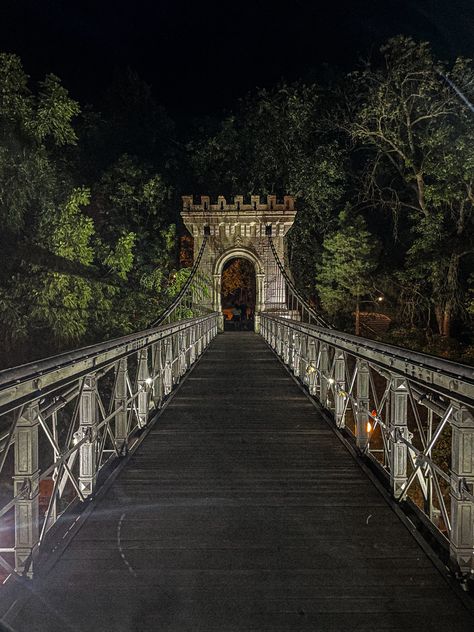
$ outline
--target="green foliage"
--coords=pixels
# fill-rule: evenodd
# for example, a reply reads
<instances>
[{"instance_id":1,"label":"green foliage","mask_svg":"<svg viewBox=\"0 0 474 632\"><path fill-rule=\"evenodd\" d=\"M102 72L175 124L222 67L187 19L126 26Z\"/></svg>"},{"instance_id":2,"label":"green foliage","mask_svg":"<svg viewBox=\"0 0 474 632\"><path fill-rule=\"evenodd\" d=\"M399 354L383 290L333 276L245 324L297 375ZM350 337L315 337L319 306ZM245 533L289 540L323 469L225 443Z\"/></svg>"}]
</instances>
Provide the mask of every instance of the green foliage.
<instances>
[{"instance_id":1,"label":"green foliage","mask_svg":"<svg viewBox=\"0 0 474 632\"><path fill-rule=\"evenodd\" d=\"M352 312L357 301L367 296L373 285L373 275L377 265L376 256L376 241L366 228L365 222L361 216L350 217L346 211L339 215L339 228L326 236L323 242L323 249L322 260L317 273L318 291L323 309L333 317L340 312Z\"/></svg>"},{"instance_id":2,"label":"green foliage","mask_svg":"<svg viewBox=\"0 0 474 632\"><path fill-rule=\"evenodd\" d=\"M192 164L198 179L210 193L229 194L291 194L295 196L299 210L296 222L289 239L289 261L299 285L309 293L314 292L314 273L317 255L323 237L336 223L335 208L340 205L346 187L345 152L327 122L329 105L327 96L317 85L282 84L272 90L261 90L241 102L238 112L224 119L216 131L190 144Z\"/></svg>"},{"instance_id":3,"label":"green foliage","mask_svg":"<svg viewBox=\"0 0 474 632\"><path fill-rule=\"evenodd\" d=\"M48 148L61 146L75 142L76 136L71 122L79 111L79 105L69 97L67 92L55 76L49 75L40 85L39 93L35 95L28 87L28 77L23 70L20 59L15 55L0 52L0 220L3 227L15 232L20 232L25 228L26 218L31 227L31 220L43 209L54 207L61 185L57 178L57 171Z\"/></svg>"},{"instance_id":4,"label":"green foliage","mask_svg":"<svg viewBox=\"0 0 474 632\"><path fill-rule=\"evenodd\" d=\"M0 54L0 219L5 230L2 239L14 256L13 261L5 260L0 286L0 328L4 343L0 360L4 363L16 363L68 347L122 334L148 325L162 309L176 283L170 276L174 266L176 228L169 222L167 206L171 191L161 174L138 159L124 155L95 175L90 189L75 183L73 173L87 173L84 164L90 159L82 153L82 147L72 151L79 139L72 123L81 111L56 76L48 75L34 91L17 55ZM90 128L102 142L104 119L89 112Z\"/></svg>"},{"instance_id":5,"label":"green foliage","mask_svg":"<svg viewBox=\"0 0 474 632\"><path fill-rule=\"evenodd\" d=\"M74 101L70 99L67 91L61 84L59 78L54 75L50 74L40 84L40 88L35 119L32 131L39 142L51 136L57 146L73 144L77 141L76 133L71 125L71 120L80 113L79 105Z\"/></svg>"},{"instance_id":6,"label":"green foliage","mask_svg":"<svg viewBox=\"0 0 474 632\"><path fill-rule=\"evenodd\" d=\"M247 96L225 119L203 122L192 140L179 140L173 123L153 98L151 89L131 70L115 78L100 112L85 107L83 113L54 74L33 86L16 55L0 53L0 245L5 253L0 271L0 333L4 342L2 363L13 363L143 328L156 319L185 284L190 270L177 270L176 194L189 190L203 190L211 194L293 194L299 211L288 240L286 258L299 289L345 327L357 302L369 300L375 287L384 294L396 338L423 349L470 360L473 345L464 351L448 338L453 330L465 344L472 340L474 245L474 127L472 114L445 79L446 75L474 102L474 72L471 61L459 58L449 66L435 58L429 46L401 36L388 41L369 62L334 86L288 82ZM203 278L201 292L208 293L209 280Z\"/></svg>"},{"instance_id":7,"label":"green foliage","mask_svg":"<svg viewBox=\"0 0 474 632\"><path fill-rule=\"evenodd\" d=\"M474 73L470 62L459 58L449 70L433 56L427 43L418 44L409 38L400 36L391 40L381 48L381 59L367 65L364 71L352 74L351 99L339 123L360 150L364 150L366 159L361 172L361 197L364 202L389 212L393 216L394 238L404 250L404 272L398 276L404 283L404 296L419 306L426 322L434 312L440 334L449 336L453 317L461 312L464 301L462 279L471 265L474 246L474 136L471 113L443 78L446 73L469 98L474 94ZM410 282L414 291L409 299Z\"/></svg>"},{"instance_id":8,"label":"green foliage","mask_svg":"<svg viewBox=\"0 0 474 632\"><path fill-rule=\"evenodd\" d=\"M29 315L29 321L49 330L55 341L60 344L79 341L87 331L89 306L93 297L93 289L90 281L77 275L49 272L31 265L30 270L35 276L35 284L31 291L32 300ZM52 253L65 259L87 265L92 263L94 255L91 240L94 234L93 221L82 213L82 207L89 203L89 192L85 189L74 189L67 200L57 212L42 216L39 221L36 239ZM29 285L28 278L22 282Z\"/></svg>"}]
</instances>

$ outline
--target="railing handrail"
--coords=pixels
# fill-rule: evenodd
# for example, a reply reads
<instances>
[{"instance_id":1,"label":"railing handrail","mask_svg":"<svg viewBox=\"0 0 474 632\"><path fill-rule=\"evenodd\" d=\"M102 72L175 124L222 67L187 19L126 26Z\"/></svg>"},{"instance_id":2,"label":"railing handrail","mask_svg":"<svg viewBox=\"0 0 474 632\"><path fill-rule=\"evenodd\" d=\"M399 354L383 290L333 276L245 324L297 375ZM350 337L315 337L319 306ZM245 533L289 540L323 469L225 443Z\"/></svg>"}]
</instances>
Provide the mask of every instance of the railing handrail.
<instances>
[{"instance_id":1,"label":"railing handrail","mask_svg":"<svg viewBox=\"0 0 474 632\"><path fill-rule=\"evenodd\" d=\"M95 371L137 351L161 339L186 328L190 322L202 322L209 318L213 317L214 313L182 320L172 324L163 324L131 334L71 351L58 354L45 359L0 371L0 414L3 414L12 408L44 395L64 385L91 370ZM42 380L40 385L36 384L37 380ZM56 380L53 374L57 374Z\"/></svg>"},{"instance_id":2,"label":"railing handrail","mask_svg":"<svg viewBox=\"0 0 474 632\"><path fill-rule=\"evenodd\" d=\"M106 341L64 352L39 360L0 371L0 415L8 411L5 407L13 400L18 400L24 403L23 398L27 397L34 393L38 396L45 394L45 376L49 376L53 373L58 373L57 383L62 386L70 379L86 372L88 368L96 370L105 362L109 364L121 356L125 356L153 342L167 328L173 327L175 323L165 323L181 303L197 274L207 242L207 235L205 235L198 255L187 280L178 294L163 312L157 320L146 329ZM168 335L176 331L190 319L180 319L175 325L179 328L174 328ZM54 380L48 384L47 392L51 391L54 384ZM65 375L64 371L72 367L76 367ZM11 398L7 394L14 389ZM25 389L26 382L29 386Z\"/></svg>"},{"instance_id":3,"label":"railing handrail","mask_svg":"<svg viewBox=\"0 0 474 632\"><path fill-rule=\"evenodd\" d=\"M474 508L474 478L472 468L472 450L474 443L474 368L444 359L290 319L263 313L261 320L262 336L308 392L333 419L337 428L353 438L357 451L376 465L376 471L385 474L393 497L399 503L409 499L410 512L423 527L428 527L441 545L449 544L449 565L464 584L472 577L474 542L472 519Z\"/></svg>"},{"instance_id":4,"label":"railing handrail","mask_svg":"<svg viewBox=\"0 0 474 632\"><path fill-rule=\"evenodd\" d=\"M339 349L381 365L391 371L407 375L413 380L428 386L434 390L442 390L443 396L449 393L456 399L464 400L468 399L470 404L474 404L474 367L420 352L376 341L347 333L281 317L265 313L261 315L277 321L282 321L291 328L310 334L315 334L318 338ZM466 393L459 390L461 384L466 387ZM448 380L455 381L451 385Z\"/></svg>"}]
</instances>

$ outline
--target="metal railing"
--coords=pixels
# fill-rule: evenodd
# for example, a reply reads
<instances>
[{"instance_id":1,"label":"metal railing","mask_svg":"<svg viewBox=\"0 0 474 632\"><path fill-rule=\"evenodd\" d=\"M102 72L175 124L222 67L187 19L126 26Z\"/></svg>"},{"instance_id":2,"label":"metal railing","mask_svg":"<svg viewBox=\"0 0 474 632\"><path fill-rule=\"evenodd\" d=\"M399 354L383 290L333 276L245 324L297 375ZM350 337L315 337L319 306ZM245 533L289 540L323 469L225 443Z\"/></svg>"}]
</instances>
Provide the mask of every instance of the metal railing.
<instances>
[{"instance_id":1,"label":"metal railing","mask_svg":"<svg viewBox=\"0 0 474 632\"><path fill-rule=\"evenodd\" d=\"M94 493L99 472L110 460L125 455L138 432L145 427L175 386L203 352L217 332L218 316L213 314L158 327L38 362L0 372L0 409L3 432L1 438L0 468L4 504L0 510L3 542L9 533L14 540L0 549L0 564L6 572L32 575L33 561L48 532L63 512L76 500L84 501ZM5 500L6 491L12 496Z\"/></svg>"},{"instance_id":2,"label":"metal railing","mask_svg":"<svg viewBox=\"0 0 474 632\"><path fill-rule=\"evenodd\" d=\"M271 235L269 235L268 240L273 257L280 272L283 278L283 284L280 289L282 296L278 298L280 303L285 305L286 310L288 310L293 319L315 324L327 328L332 328L331 324L327 322L321 314L312 306L303 297L297 289L280 259Z\"/></svg>"},{"instance_id":3,"label":"metal railing","mask_svg":"<svg viewBox=\"0 0 474 632\"><path fill-rule=\"evenodd\" d=\"M354 438L357 448L377 465L390 482L391 493L397 501L410 500L410 508L421 513L449 547L451 566L464 579L474 572L474 368L318 326L270 315L264 312L261 318L261 333L271 347L323 408L331 413L337 427L350 433Z\"/></svg>"},{"instance_id":4,"label":"metal railing","mask_svg":"<svg viewBox=\"0 0 474 632\"><path fill-rule=\"evenodd\" d=\"M0 565L6 574L18 574L31 577L37 555L48 533L72 503L90 498L95 491L99 474L114 459L124 456L176 385L203 352L217 332L218 315L202 305L210 290L209 279L199 270L207 239L205 238L195 263L183 287L171 304L151 327L143 331L0 372Z\"/></svg>"}]
</instances>

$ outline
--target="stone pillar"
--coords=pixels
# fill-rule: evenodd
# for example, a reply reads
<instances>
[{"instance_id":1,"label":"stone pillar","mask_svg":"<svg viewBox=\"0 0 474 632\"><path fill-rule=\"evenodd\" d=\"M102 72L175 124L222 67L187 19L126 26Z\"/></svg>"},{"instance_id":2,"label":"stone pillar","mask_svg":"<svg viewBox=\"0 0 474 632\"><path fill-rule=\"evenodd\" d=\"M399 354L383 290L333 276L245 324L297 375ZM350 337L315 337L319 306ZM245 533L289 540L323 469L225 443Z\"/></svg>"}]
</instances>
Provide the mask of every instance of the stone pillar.
<instances>
[{"instance_id":1,"label":"stone pillar","mask_svg":"<svg viewBox=\"0 0 474 632\"><path fill-rule=\"evenodd\" d=\"M254 322L255 332L259 334L260 328L260 313L265 310L264 294L265 290L265 273L256 273L256 306L255 311Z\"/></svg>"},{"instance_id":2,"label":"stone pillar","mask_svg":"<svg viewBox=\"0 0 474 632\"><path fill-rule=\"evenodd\" d=\"M407 479L407 464L408 450L407 446L401 439L408 439L407 416L407 406L408 392L405 378L393 375L390 391L390 476L392 491L395 498L400 498L406 485Z\"/></svg>"},{"instance_id":3,"label":"stone pillar","mask_svg":"<svg viewBox=\"0 0 474 632\"><path fill-rule=\"evenodd\" d=\"M474 417L466 408L454 403L454 409L451 422L452 430L452 455L451 488L450 492L451 500L451 521L450 552L451 558L457 570L464 574L472 573L474 569L474 502L472 498L474 491ZM467 489L467 495L463 494L463 489Z\"/></svg>"},{"instance_id":4,"label":"stone pillar","mask_svg":"<svg viewBox=\"0 0 474 632\"><path fill-rule=\"evenodd\" d=\"M369 392L370 382L369 365L365 360L357 359L357 377L356 386L357 390L356 401L357 406L356 413L356 444L359 449L363 451L367 447L370 435L368 426L369 418Z\"/></svg>"},{"instance_id":5,"label":"stone pillar","mask_svg":"<svg viewBox=\"0 0 474 632\"><path fill-rule=\"evenodd\" d=\"M18 420L15 429L14 462L14 495L16 496L23 490L23 496L15 501L15 568L18 573L25 573L31 578L33 574L32 558L39 539L39 472L38 449L38 425L39 407L37 402L28 406Z\"/></svg>"},{"instance_id":6,"label":"stone pillar","mask_svg":"<svg viewBox=\"0 0 474 632\"><path fill-rule=\"evenodd\" d=\"M224 329L224 323L225 319L222 311L221 296L221 274L213 274L213 310L219 314L218 321L218 331L223 333Z\"/></svg>"},{"instance_id":7,"label":"stone pillar","mask_svg":"<svg viewBox=\"0 0 474 632\"><path fill-rule=\"evenodd\" d=\"M114 402L115 409L121 408L115 415L115 446L117 451L120 456L126 456L128 449L128 421L127 398L128 391L127 388L127 358L123 358L119 362L116 368L116 376Z\"/></svg>"}]
</instances>

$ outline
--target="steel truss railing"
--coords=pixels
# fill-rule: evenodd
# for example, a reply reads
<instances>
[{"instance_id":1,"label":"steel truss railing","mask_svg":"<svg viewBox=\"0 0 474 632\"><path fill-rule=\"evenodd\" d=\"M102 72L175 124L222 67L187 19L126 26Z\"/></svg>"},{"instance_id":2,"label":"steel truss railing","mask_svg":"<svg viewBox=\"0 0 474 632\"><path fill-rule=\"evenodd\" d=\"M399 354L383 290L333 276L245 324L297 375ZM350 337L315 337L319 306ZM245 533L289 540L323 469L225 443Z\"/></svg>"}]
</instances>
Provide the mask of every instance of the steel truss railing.
<instances>
[{"instance_id":1,"label":"steel truss railing","mask_svg":"<svg viewBox=\"0 0 474 632\"><path fill-rule=\"evenodd\" d=\"M134 334L0 372L0 565L7 574L32 575L36 557L48 533L71 504L91 497L95 490L99 473L112 459L123 457L175 386L203 352L217 332L218 315L203 306L209 303L210 282L200 267L207 240L205 236L196 261L183 287L171 304L150 328Z\"/></svg>"},{"instance_id":2,"label":"steel truss railing","mask_svg":"<svg viewBox=\"0 0 474 632\"><path fill-rule=\"evenodd\" d=\"M268 235L268 240L273 257L276 263L277 267L283 278L283 284L278 288L282 295L276 298L278 303L282 305L284 311L289 311L291 318L328 328L332 327L315 308L310 305L307 300L303 298L290 277L279 257L272 237Z\"/></svg>"},{"instance_id":3,"label":"steel truss railing","mask_svg":"<svg viewBox=\"0 0 474 632\"><path fill-rule=\"evenodd\" d=\"M110 460L124 456L138 435L187 371L203 352L217 332L217 313L157 327L135 334L21 367L0 372L0 410L3 433L1 440L0 465L4 492L13 476L12 498L6 501L0 509L3 527L0 532L3 538L11 531L15 541L0 549L0 564L6 572L32 575L33 561L48 532L72 502L85 500L94 493L99 472Z\"/></svg>"},{"instance_id":4,"label":"steel truss railing","mask_svg":"<svg viewBox=\"0 0 474 632\"><path fill-rule=\"evenodd\" d=\"M338 428L346 430L354 437L357 448L376 463L390 482L391 492L397 501L409 500L410 507L424 516L449 546L451 567L464 579L474 572L474 368L336 331L263 313L261 319L261 333L271 347L305 387L333 417Z\"/></svg>"}]
</instances>

